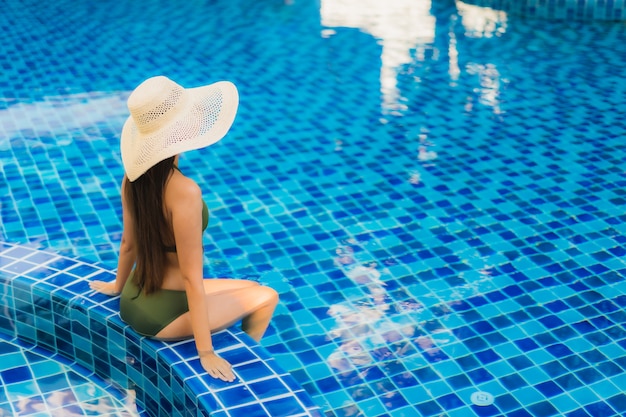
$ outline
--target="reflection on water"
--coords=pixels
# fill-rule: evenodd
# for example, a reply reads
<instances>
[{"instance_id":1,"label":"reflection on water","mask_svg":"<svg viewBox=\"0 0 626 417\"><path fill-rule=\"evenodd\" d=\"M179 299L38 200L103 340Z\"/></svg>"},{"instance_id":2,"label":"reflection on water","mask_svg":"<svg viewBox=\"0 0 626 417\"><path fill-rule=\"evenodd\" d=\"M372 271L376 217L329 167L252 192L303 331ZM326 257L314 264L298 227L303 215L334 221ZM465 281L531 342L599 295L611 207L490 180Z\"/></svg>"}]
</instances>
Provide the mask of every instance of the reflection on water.
<instances>
[{"instance_id":1,"label":"reflection on water","mask_svg":"<svg viewBox=\"0 0 626 417\"><path fill-rule=\"evenodd\" d=\"M469 64L469 68L460 68L457 42L456 23L459 15L464 32L463 36L469 38L486 38L503 35L507 28L507 13L489 8L472 5L457 1L456 8L450 9L449 22L437 22L431 11L433 5L430 0L391 0L383 2L376 0L322 0L320 9L322 24L328 28L346 27L358 29L375 37L382 47L381 58L380 81L383 109L393 114L406 109L406 100L398 87L398 72L402 66L431 59L436 60L443 56L449 60L449 76L452 83L456 82L463 71L479 75L483 104L497 107L497 99L499 87L497 68L491 64ZM447 51L439 51L435 43L438 24L448 24L449 28L445 31ZM335 33L333 29L324 29L321 36L330 37ZM415 82L419 84L420 80L416 75Z\"/></svg>"},{"instance_id":2,"label":"reflection on water","mask_svg":"<svg viewBox=\"0 0 626 417\"><path fill-rule=\"evenodd\" d=\"M48 394L38 395L20 396L13 403L13 411L0 410L0 416L34 416L71 417L94 416L127 417L135 417L139 415L134 407L127 407L104 392L93 384L86 384L81 386L77 386L72 389L59 390ZM77 398L78 392L84 392L85 398L81 399Z\"/></svg>"},{"instance_id":3,"label":"reflection on water","mask_svg":"<svg viewBox=\"0 0 626 417\"><path fill-rule=\"evenodd\" d=\"M442 351L442 347L452 341L454 335L438 320L433 318L423 304L402 288L386 289L387 283L381 278L390 271L374 262L362 262L357 255L362 249L358 241L350 240L336 250L335 264L352 283L360 290L362 295L356 295L344 302L331 305L327 314L335 319L335 326L328 334L328 338L335 341L339 347L327 358L327 364L345 378L357 378L350 384L358 384L358 380L366 378L368 373L372 372L372 367L382 362L384 366L392 366L399 361L409 369L445 359L447 355ZM388 396L394 396L395 387L380 387L380 392ZM412 378L408 372L406 378Z\"/></svg>"},{"instance_id":4,"label":"reflection on water","mask_svg":"<svg viewBox=\"0 0 626 417\"><path fill-rule=\"evenodd\" d=\"M37 350L27 350L8 341L0 340L0 417L9 416L47 416L70 417L89 416L136 417L140 415L137 409L133 390L124 390L112 381L105 382L93 375L87 377L80 374L60 360L46 357Z\"/></svg>"},{"instance_id":5,"label":"reflection on water","mask_svg":"<svg viewBox=\"0 0 626 417\"><path fill-rule=\"evenodd\" d=\"M465 30L465 36L470 37L486 37L499 36L506 32L507 26L507 15L505 12L489 8L467 4L457 0L456 5L462 24Z\"/></svg>"},{"instance_id":6,"label":"reflection on water","mask_svg":"<svg viewBox=\"0 0 626 417\"><path fill-rule=\"evenodd\" d=\"M126 93L110 93L90 92L92 93L71 94L56 96L45 97L40 101L21 102L16 100L6 99L4 105L0 106L0 150L7 150L10 145L9 138L20 138L28 144L30 141L53 147L69 145L77 138L68 134L70 130L93 129L99 123L124 116L127 112L125 101Z\"/></svg>"},{"instance_id":7,"label":"reflection on water","mask_svg":"<svg viewBox=\"0 0 626 417\"><path fill-rule=\"evenodd\" d=\"M500 99L500 95L501 85L507 81L505 80L501 80L499 72L496 66L492 64L484 64L470 63L467 67L467 73L478 77L479 86L475 89L481 105L484 105L492 107L495 114L501 114ZM473 101L469 100L466 104L465 109L467 112L471 112L473 105Z\"/></svg>"},{"instance_id":8,"label":"reflection on water","mask_svg":"<svg viewBox=\"0 0 626 417\"><path fill-rule=\"evenodd\" d=\"M7 416L34 416L72 417L93 416L128 417L138 417L139 415L134 404L134 399L130 395L126 404L114 398L95 385L90 383L38 395L36 387L31 386L32 391L26 392L13 398L12 404L0 404L0 417ZM13 387L6 387L8 392Z\"/></svg>"},{"instance_id":9,"label":"reflection on water","mask_svg":"<svg viewBox=\"0 0 626 417\"><path fill-rule=\"evenodd\" d=\"M327 363L345 383L357 386L378 367L389 367L389 371L401 380L405 374L410 380L402 382L408 386L416 383L410 372L447 359L452 355L458 354L457 349L464 349L451 329L458 327L459 316L455 313L454 306L463 304L467 298L479 295L493 289L493 267L478 259L467 263L472 269L460 272L454 285L433 289L429 292L415 294L400 286L392 279L383 279L392 272L387 268L394 265L392 259L381 263L359 259L360 253L366 253L365 243L350 239L335 250L334 264L360 292L345 287L345 294L354 294L345 301L331 305L326 313L334 319L334 326L327 334L328 339L334 341L337 347L327 358ZM379 393L384 396L393 396L397 388L380 386ZM351 392L353 398L359 399L359 392ZM398 373L397 369L406 369L405 373Z\"/></svg>"},{"instance_id":10,"label":"reflection on water","mask_svg":"<svg viewBox=\"0 0 626 417\"><path fill-rule=\"evenodd\" d=\"M343 27L356 28L368 33L377 39L382 47L381 59L382 63L380 76L381 90L383 97L383 108L392 109L401 109L403 105L400 91L397 86L397 68L413 61L415 56L419 59L425 55L424 50L434 43L435 33L435 18L430 13L431 1L399 0L322 0L320 9L322 25L329 27Z\"/></svg>"},{"instance_id":11,"label":"reflection on water","mask_svg":"<svg viewBox=\"0 0 626 417\"><path fill-rule=\"evenodd\" d=\"M374 37L381 47L380 83L381 95L381 107L383 114L393 116L407 116L418 107L420 114L430 114L432 104L425 100L434 92L427 92L427 83L431 80L438 65L447 61L448 77L450 87L468 90L462 109L466 114L473 113L477 107L488 107L495 114L502 114L501 92L508 82L495 63L481 61L470 55L460 56L459 49L463 44L479 38L489 38L501 36L507 31L508 18L505 12L464 3L446 1L435 3L429 0L392 0L385 2L374 0L322 0L320 11L323 28L321 36L331 37L342 27L357 29ZM434 142L429 139L427 129L422 126L419 118L405 117L403 124L414 124L407 135L407 139L418 142L415 147L417 163L406 171L406 182L417 186L424 183L424 170L434 165L439 155ZM336 141L335 151L343 150L343 142ZM437 19L432 8L437 8ZM418 93L418 89L424 89L425 93Z\"/></svg>"}]
</instances>

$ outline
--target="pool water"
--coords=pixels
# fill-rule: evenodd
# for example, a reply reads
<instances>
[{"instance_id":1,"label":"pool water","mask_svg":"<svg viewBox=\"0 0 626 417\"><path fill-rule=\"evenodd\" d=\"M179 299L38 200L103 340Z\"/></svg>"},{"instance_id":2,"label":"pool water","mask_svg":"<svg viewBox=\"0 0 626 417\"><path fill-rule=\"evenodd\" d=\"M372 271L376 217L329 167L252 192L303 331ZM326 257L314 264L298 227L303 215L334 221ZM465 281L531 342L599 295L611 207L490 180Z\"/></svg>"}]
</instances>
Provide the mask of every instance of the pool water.
<instances>
[{"instance_id":1,"label":"pool water","mask_svg":"<svg viewBox=\"0 0 626 417\"><path fill-rule=\"evenodd\" d=\"M119 132L128 112L124 102L135 85L151 75L164 74L189 87L227 78L239 85L241 107L232 131L220 144L182 156L181 169L199 183L212 214L205 240L206 276L248 278L274 287L282 300L263 344L316 400L328 416L620 416L626 412L626 300L624 231L626 131L626 27L623 23L532 20L456 1L411 1L367 2L305 0L152 2L55 2L44 7L34 0L14 0L3 3L0 87L0 240L30 244L114 266L121 232L119 185L123 172L119 152Z\"/></svg>"},{"instance_id":2,"label":"pool water","mask_svg":"<svg viewBox=\"0 0 626 417\"><path fill-rule=\"evenodd\" d=\"M104 381L96 375L58 355L51 356L48 351L26 344L18 339L12 339L0 334L0 380L2 384L0 388L0 416L18 416L41 417L47 416L64 417L93 416L120 417L138 417L145 414L139 411L133 399L132 392L122 389L111 382Z\"/></svg>"}]
</instances>

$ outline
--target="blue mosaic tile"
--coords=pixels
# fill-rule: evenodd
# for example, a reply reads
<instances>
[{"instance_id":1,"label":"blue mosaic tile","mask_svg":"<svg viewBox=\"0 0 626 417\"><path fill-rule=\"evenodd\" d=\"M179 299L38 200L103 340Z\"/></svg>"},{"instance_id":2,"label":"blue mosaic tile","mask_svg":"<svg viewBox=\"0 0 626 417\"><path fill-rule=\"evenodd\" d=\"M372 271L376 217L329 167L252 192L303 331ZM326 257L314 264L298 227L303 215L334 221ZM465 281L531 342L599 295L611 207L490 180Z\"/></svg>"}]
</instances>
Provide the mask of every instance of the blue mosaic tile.
<instances>
[{"instance_id":1,"label":"blue mosaic tile","mask_svg":"<svg viewBox=\"0 0 626 417\"><path fill-rule=\"evenodd\" d=\"M0 410L11 415L39 416L43 410L57 409L55 412L72 412L76 415L86 415L115 413L141 416L146 414L136 407L127 397L127 393L121 391L115 386L102 380L83 369L76 363L57 356L50 357L49 352L0 334L0 354L3 364L0 372L3 382L3 389L0 398ZM99 383L98 387L93 383Z\"/></svg>"},{"instance_id":2,"label":"blue mosaic tile","mask_svg":"<svg viewBox=\"0 0 626 417\"><path fill-rule=\"evenodd\" d=\"M602 20L616 21L623 20L626 15L626 4L620 0L610 1L588 0L549 0L540 2L499 0L471 0L466 3L493 8L528 17L550 19Z\"/></svg>"},{"instance_id":3,"label":"blue mosaic tile","mask_svg":"<svg viewBox=\"0 0 626 417\"><path fill-rule=\"evenodd\" d=\"M208 384L203 380L206 373L200 367L193 341L185 341L174 344L166 344L141 338L120 321L118 312L119 301L105 299L97 305L83 295L74 295L58 287L78 279L86 283L90 277L103 275L98 266L80 265L80 269L94 272L86 277L76 278L66 272L76 270L76 263L64 263L66 269L58 271L39 266L34 276L46 282L39 282L24 275L13 277L10 283L18 296L16 321L11 332L42 347L74 360L77 366L82 366L117 384L126 384L131 377L137 400L149 415L171 415L175 407L193 409L208 416L209 410L239 408L243 402L259 403L265 399L293 397L298 402L301 415L308 415L318 408L304 391L292 381L267 353L261 355L266 361L264 367L270 372L262 376L265 389L253 392L243 385L232 384L210 379ZM18 396L36 388L35 379L41 380L43 386L57 394L66 389L58 379L36 377L23 363L8 360L5 354L6 369L0 375L11 387L11 395ZM218 351L225 350L233 365L260 363L260 357L241 340L247 337L240 332L218 332L214 337L214 346ZM74 406L69 398L64 398L64 407L76 414L83 411L80 406ZM253 383L260 376L249 372L250 378L246 382ZM242 389L249 393L247 400L240 394ZM255 346L256 352L261 352L261 346ZM278 393L275 388L280 386L284 388ZM49 283L51 277L57 280L53 284ZM152 398L162 398L157 404ZM60 364L51 360L51 366ZM3 349L10 353L16 349Z\"/></svg>"},{"instance_id":4,"label":"blue mosaic tile","mask_svg":"<svg viewBox=\"0 0 626 417\"><path fill-rule=\"evenodd\" d=\"M201 5L129 4L111 18L110 7L62 2L43 9L35 1L15 0L6 3L0 21L6 40L0 48L0 136L0 283L22 274L29 276L9 295L23 321L19 330L30 340L53 345L41 330L62 326L58 311L53 321L35 318L32 294L25 289L61 285L55 296L71 298L85 293L92 263L114 268L121 234L118 181L122 174L118 142L128 92L143 78L162 72L189 86L227 77L238 84L242 98L239 116L227 139L214 147L182 156L181 165L202 187L212 215L205 241L206 276L247 278L278 289L282 303L263 343L267 358L288 371L329 415L503 415L622 415L624 374L626 341L624 333L624 172L624 26L622 1L444 1L398 9L336 11L330 2L214 2L209 13ZM123 330L115 302L96 295L87 317L105 316L120 328L107 338L117 351L127 336L131 341L130 355L141 365L141 342ZM240 363L238 372L253 380L277 373L272 364L260 366L238 347L223 353ZM258 403L230 408L229 415L268 413L290 405ZM481 388L496 395L492 407L473 406L468 398ZM184 378L194 370L175 354L160 351ZM64 349L84 351L84 341L61 331ZM166 400L195 402L180 389ZM42 246L80 260L40 254ZM76 333L86 329L85 315L76 318ZM160 371L150 382L155 388L166 382ZM385 30L384 21L395 21L393 36ZM32 25L32 16L39 16L46 25ZM143 61L137 50L153 57ZM230 338L223 346L240 345Z\"/></svg>"}]
</instances>

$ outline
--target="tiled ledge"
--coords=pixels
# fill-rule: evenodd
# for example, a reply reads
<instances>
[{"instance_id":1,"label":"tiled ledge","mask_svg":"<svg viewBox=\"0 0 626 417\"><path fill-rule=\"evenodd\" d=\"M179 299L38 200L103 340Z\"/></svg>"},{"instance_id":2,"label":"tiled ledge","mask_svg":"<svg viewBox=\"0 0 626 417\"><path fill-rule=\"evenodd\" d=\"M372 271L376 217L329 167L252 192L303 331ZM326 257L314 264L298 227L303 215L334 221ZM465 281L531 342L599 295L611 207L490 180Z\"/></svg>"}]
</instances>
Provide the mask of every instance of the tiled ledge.
<instances>
[{"instance_id":1,"label":"tiled ledge","mask_svg":"<svg viewBox=\"0 0 626 417\"><path fill-rule=\"evenodd\" d=\"M211 416L215 417L236 416L322 416L309 396L288 373L284 372L262 347L238 329L233 328L214 334L214 349L232 363L238 379L232 383L226 383L212 378L203 371L192 340L174 343L164 343L141 337L119 319L119 299L96 294L88 288L88 282L95 279L114 280L114 273L101 266L25 246L0 242L0 309L0 331L7 333L73 360L107 380L111 380L123 387L135 390L137 402L151 416Z\"/></svg>"},{"instance_id":2,"label":"tiled ledge","mask_svg":"<svg viewBox=\"0 0 626 417\"><path fill-rule=\"evenodd\" d=\"M489 7L509 13L528 17L563 20L581 20L590 21L594 20L613 21L617 21L626 20L626 0L463 0L464 3L485 7Z\"/></svg>"}]
</instances>

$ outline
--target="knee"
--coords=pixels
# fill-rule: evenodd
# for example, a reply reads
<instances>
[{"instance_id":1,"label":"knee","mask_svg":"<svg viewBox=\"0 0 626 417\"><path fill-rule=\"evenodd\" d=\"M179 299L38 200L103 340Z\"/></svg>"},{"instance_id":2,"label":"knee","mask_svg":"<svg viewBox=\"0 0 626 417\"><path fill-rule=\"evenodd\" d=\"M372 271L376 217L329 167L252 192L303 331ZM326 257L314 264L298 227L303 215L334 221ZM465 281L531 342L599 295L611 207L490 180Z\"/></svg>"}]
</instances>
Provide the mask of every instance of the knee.
<instances>
[{"instance_id":1,"label":"knee","mask_svg":"<svg viewBox=\"0 0 626 417\"><path fill-rule=\"evenodd\" d=\"M277 291L270 287L264 286L259 286L258 289L262 298L264 302L262 303L265 305L270 305L275 306L278 304L279 298Z\"/></svg>"}]
</instances>

